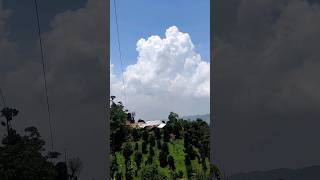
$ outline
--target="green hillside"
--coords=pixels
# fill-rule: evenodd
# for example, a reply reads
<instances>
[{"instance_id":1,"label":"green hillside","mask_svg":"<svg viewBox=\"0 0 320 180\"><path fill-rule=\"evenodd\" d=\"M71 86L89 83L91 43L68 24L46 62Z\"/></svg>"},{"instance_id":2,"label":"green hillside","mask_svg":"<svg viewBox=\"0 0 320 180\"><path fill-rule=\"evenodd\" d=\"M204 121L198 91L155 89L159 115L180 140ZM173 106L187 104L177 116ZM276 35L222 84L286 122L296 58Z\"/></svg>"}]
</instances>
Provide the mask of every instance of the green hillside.
<instances>
[{"instance_id":1,"label":"green hillside","mask_svg":"<svg viewBox=\"0 0 320 180\"><path fill-rule=\"evenodd\" d=\"M209 179L210 172L209 155L209 127L207 123L200 119L193 121L189 121L182 119L175 113L171 112L168 117L168 120L165 127L161 129L157 128L147 129L149 128L133 128L125 125L128 115L121 102L117 103L113 102L111 106L111 157L112 161L110 179L123 180L133 180L152 179L157 180L164 179L168 180L185 179L198 179L204 180Z\"/></svg>"},{"instance_id":2,"label":"green hillside","mask_svg":"<svg viewBox=\"0 0 320 180\"><path fill-rule=\"evenodd\" d=\"M183 177L187 177L187 170L185 164L185 158L184 145L183 140L179 139L180 140L173 140L172 142L168 143L169 147L169 151L170 155L172 155L175 161L176 170L174 171L179 173L180 171L183 173ZM132 179L136 180L140 180L141 178L141 173L149 168L150 168L150 166L154 165L158 167L159 174L163 175L167 177L173 172L167 167L164 168L160 167L160 164L158 160L160 151L158 148L154 148L155 152L155 156L153 158L153 163L152 165L143 163L141 164L141 168L138 172L137 176ZM116 158L117 163L118 161L119 171L122 175L122 179L125 179L125 159L122 153L123 152L115 152ZM192 166L197 174L204 170L203 169L197 159L194 160L191 160ZM134 154L137 152L141 152L143 150L141 148L143 140L142 142L141 140L137 142L139 147L139 149L134 151L130 158L133 162L135 158ZM149 154L144 154L142 155L143 159L142 162L146 162ZM209 167L209 161L207 157L206 160L207 167ZM209 175L209 170L206 170L205 174ZM129 142L127 143L131 143L134 148L134 142ZM147 147L148 150L150 146L150 143ZM196 151L198 151L197 147L196 149L195 147ZM180 178L182 179L186 179L188 178Z\"/></svg>"}]
</instances>

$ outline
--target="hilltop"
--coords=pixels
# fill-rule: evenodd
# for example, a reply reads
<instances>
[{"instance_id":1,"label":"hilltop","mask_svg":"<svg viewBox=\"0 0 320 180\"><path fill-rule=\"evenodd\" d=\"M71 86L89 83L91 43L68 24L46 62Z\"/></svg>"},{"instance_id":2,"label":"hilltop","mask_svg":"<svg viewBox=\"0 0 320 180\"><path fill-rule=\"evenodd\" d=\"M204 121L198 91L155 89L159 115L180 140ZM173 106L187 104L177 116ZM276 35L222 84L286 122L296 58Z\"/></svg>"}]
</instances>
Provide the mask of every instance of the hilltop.
<instances>
[{"instance_id":1,"label":"hilltop","mask_svg":"<svg viewBox=\"0 0 320 180\"><path fill-rule=\"evenodd\" d=\"M194 115L182 116L181 118L186 120L190 119L188 120L192 120L194 121L198 119L201 119L207 123L210 124L210 114L205 114L201 115Z\"/></svg>"}]
</instances>

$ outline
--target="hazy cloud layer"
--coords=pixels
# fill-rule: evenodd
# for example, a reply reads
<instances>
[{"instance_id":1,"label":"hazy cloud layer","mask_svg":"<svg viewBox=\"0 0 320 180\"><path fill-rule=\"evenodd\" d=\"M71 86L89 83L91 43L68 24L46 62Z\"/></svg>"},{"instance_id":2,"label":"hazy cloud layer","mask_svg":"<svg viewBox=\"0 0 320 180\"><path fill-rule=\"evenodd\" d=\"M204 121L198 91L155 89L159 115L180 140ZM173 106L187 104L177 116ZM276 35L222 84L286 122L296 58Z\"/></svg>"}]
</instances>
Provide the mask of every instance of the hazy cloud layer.
<instances>
[{"instance_id":1,"label":"hazy cloud layer","mask_svg":"<svg viewBox=\"0 0 320 180\"><path fill-rule=\"evenodd\" d=\"M282 167L293 168L311 165L320 164L318 153L320 149L320 144L314 139L320 135L318 131L320 114L320 87L319 83L320 53L318 49L320 40L320 26L318 22L320 18L320 7L318 3L304 0L287 0L283 1L269 0L261 1L237 0L226 2L215 2L215 23L215 64L213 84L215 116L215 159L222 164L229 173L241 171L261 170Z\"/></svg>"},{"instance_id":2,"label":"hazy cloud layer","mask_svg":"<svg viewBox=\"0 0 320 180\"><path fill-rule=\"evenodd\" d=\"M147 39L140 39L137 43L136 49L138 53L137 62L126 67L124 72L125 92L123 89L122 77L116 76L111 70L111 93L117 96L126 102L130 110L136 111L137 116L148 119L153 118L166 118L171 110L182 115L209 113L210 81L210 63L203 60L196 50L189 34L180 31L175 25L167 29L164 38L157 36L152 36ZM126 99L124 100L124 91Z\"/></svg>"},{"instance_id":3,"label":"hazy cloud layer","mask_svg":"<svg viewBox=\"0 0 320 180\"><path fill-rule=\"evenodd\" d=\"M83 8L72 11L66 11L57 15L50 24L51 27L49 31L42 34L45 53L49 96L51 105L54 134L55 150L63 153L66 147L69 158L79 156L85 165L80 179L102 179L106 177L106 163L107 159L106 148L106 107L108 103L106 90L107 74L106 70L107 60L105 52L106 38L106 17L105 13L106 1L101 1L89 0ZM31 59L27 59L15 48L15 44L8 41L6 37L10 27L5 26L7 21L9 21L8 12L3 10L0 4L0 52L1 56L0 60L1 64L0 69L0 83L4 90L9 104L20 109L20 114L13 124L17 128L21 130L27 126L34 125L38 127L42 135L50 145L49 137L47 116L38 39L30 42L30 46L35 50L25 57L34 57ZM20 54L17 58L14 54ZM43 25L49 22L42 22ZM46 12L42 8L42 12Z\"/></svg>"}]
</instances>

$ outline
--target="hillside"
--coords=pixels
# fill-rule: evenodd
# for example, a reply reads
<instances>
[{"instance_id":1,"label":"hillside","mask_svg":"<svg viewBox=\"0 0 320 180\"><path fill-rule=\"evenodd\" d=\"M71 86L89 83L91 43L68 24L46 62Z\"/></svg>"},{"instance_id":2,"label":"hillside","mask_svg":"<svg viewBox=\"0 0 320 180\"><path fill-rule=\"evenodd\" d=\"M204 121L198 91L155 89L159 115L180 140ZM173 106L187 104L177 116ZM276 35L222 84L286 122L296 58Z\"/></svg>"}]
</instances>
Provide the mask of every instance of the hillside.
<instances>
[{"instance_id":1,"label":"hillside","mask_svg":"<svg viewBox=\"0 0 320 180\"><path fill-rule=\"evenodd\" d=\"M207 123L210 124L210 114L206 114L202 115L192 115L184 116L181 118L188 120L189 119L190 120L194 120L195 121L197 119L201 119Z\"/></svg>"},{"instance_id":2,"label":"hillside","mask_svg":"<svg viewBox=\"0 0 320 180\"><path fill-rule=\"evenodd\" d=\"M110 155L112 163L110 169L110 179L117 180L141 180L139 179L161 180L165 179L174 180L195 179L208 180L210 175L210 166L209 161L210 147L209 143L210 139L209 125L204 120L192 121L186 120L179 118L178 114L171 111L164 127L160 128L157 126L147 126L143 128L136 126L130 126L135 123L132 115L125 110L121 102L115 104L112 100L111 109L111 115L110 119L111 133L110 139L111 143L111 153Z\"/></svg>"},{"instance_id":3,"label":"hillside","mask_svg":"<svg viewBox=\"0 0 320 180\"><path fill-rule=\"evenodd\" d=\"M184 144L182 139L178 139L180 140L175 140L169 143L168 144L169 150L169 154L172 155L175 161L176 170L175 171L179 173L179 171L183 173L182 177L187 177L187 170L185 164L185 159ZM159 174L166 175L170 175L171 171L168 166L163 168L160 165L159 160L158 162L160 151L162 151L155 147L154 149L155 155L153 159L152 165L144 163L142 162L147 162L149 153L145 154L142 154L142 159L141 168L138 172L137 176L133 177L134 180L140 180L142 175L142 172L144 172L153 165L154 165L158 168ZM122 173L122 179L125 179L125 159L121 152L117 152L116 155L117 161L119 164L119 169ZM201 164L199 163L197 159L193 160L191 160L192 166L194 170L196 173L200 173L202 170ZM130 157L131 161L135 161L135 153L137 152L141 152L142 150L142 143L141 139L138 143L138 150L134 150L133 154ZM206 160L207 167L209 167L209 162L207 157ZM132 146L135 147L135 143L131 142ZM150 145L149 146L148 144L147 149L149 149ZM198 151L197 147L196 149L195 147L196 151ZM186 178L180 178L183 179L188 179ZM206 172L209 173L209 171Z\"/></svg>"},{"instance_id":4,"label":"hillside","mask_svg":"<svg viewBox=\"0 0 320 180\"><path fill-rule=\"evenodd\" d=\"M311 167L307 167L298 169L286 169L284 168L280 169L276 169L268 171L258 171L246 173L241 173L233 175L228 179L233 180L319 180L320 178L320 166L309 166Z\"/></svg>"}]
</instances>

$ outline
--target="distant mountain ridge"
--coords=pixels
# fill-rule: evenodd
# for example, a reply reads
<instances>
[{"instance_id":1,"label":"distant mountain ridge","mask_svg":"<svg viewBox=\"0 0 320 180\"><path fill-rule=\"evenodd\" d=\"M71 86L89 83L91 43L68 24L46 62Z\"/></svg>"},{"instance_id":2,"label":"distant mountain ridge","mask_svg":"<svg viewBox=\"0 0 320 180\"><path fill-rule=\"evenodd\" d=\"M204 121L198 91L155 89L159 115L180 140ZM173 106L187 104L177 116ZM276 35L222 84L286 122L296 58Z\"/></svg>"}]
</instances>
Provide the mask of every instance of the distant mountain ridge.
<instances>
[{"instance_id":1,"label":"distant mountain ridge","mask_svg":"<svg viewBox=\"0 0 320 180\"><path fill-rule=\"evenodd\" d=\"M229 177L229 180L320 180L320 165L316 165L318 166L313 166L297 169L290 169L286 168L276 169L268 171L257 171L246 173L240 173L233 175Z\"/></svg>"},{"instance_id":2,"label":"distant mountain ridge","mask_svg":"<svg viewBox=\"0 0 320 180\"><path fill-rule=\"evenodd\" d=\"M207 122L209 125L210 123L210 114L205 114L203 115L194 115L182 116L181 118L188 120L188 119L193 120L199 119L198 118L203 120Z\"/></svg>"}]
</instances>

